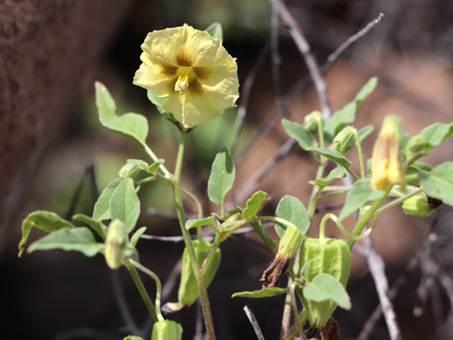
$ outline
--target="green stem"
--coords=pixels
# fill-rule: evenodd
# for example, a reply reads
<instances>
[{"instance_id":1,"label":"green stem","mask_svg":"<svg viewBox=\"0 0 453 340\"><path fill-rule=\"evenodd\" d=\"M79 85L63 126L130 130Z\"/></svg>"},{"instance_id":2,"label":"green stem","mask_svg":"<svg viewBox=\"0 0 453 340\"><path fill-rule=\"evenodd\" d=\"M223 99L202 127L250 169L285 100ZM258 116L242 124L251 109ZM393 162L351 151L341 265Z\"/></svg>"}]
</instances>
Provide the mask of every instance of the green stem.
<instances>
[{"instance_id":1,"label":"green stem","mask_svg":"<svg viewBox=\"0 0 453 340\"><path fill-rule=\"evenodd\" d=\"M393 186L391 184L387 189L383 197L374 202L372 206L360 217L351 235L355 237L360 235L368 222L376 213L378 209L382 203L387 197L391 190ZM352 248L356 241L352 238L348 243L349 248L352 249Z\"/></svg>"},{"instance_id":2,"label":"green stem","mask_svg":"<svg viewBox=\"0 0 453 340\"><path fill-rule=\"evenodd\" d=\"M191 263L193 273L195 277L199 291L201 304L207 333L210 340L216 340L208 294L207 291L193 246L190 234L185 227L186 218L182 202L180 184L182 167L187 130L183 129L181 136L175 168L173 187L174 196L176 205L177 212L180 224L181 230Z\"/></svg>"},{"instance_id":3,"label":"green stem","mask_svg":"<svg viewBox=\"0 0 453 340\"><path fill-rule=\"evenodd\" d=\"M296 324L294 324L291 328L288 334L284 339L285 340L294 340L299 332ZM303 309L301 313L299 313L298 318L302 324L306 324L305 323L307 320L307 316L304 309ZM302 332L302 334L299 334L303 340L309 340L305 334L305 333Z\"/></svg>"},{"instance_id":4,"label":"green stem","mask_svg":"<svg viewBox=\"0 0 453 340\"><path fill-rule=\"evenodd\" d=\"M209 268L211 262L215 253L221 242L222 238L222 233L218 232L214 241L207 255L201 268L202 275L205 275L205 272L207 268Z\"/></svg>"},{"instance_id":5,"label":"green stem","mask_svg":"<svg viewBox=\"0 0 453 340\"><path fill-rule=\"evenodd\" d=\"M147 144L143 143L142 144L143 148L144 146L145 151L154 162L157 162L159 158L158 158ZM171 178L172 174L166 169L165 165L161 164L160 163L159 168L164 174L165 177L170 178Z\"/></svg>"},{"instance_id":6,"label":"green stem","mask_svg":"<svg viewBox=\"0 0 453 340\"><path fill-rule=\"evenodd\" d=\"M295 323L300 336L302 336L303 333L304 335L303 329L303 325L301 321L302 321L299 317L299 311L298 313L297 303L295 295L295 292L296 282L292 281L290 285L291 305L292 305L293 313L295 317Z\"/></svg>"},{"instance_id":7,"label":"green stem","mask_svg":"<svg viewBox=\"0 0 453 340\"><path fill-rule=\"evenodd\" d=\"M325 215L321 221L320 226L320 233L319 235L320 243L323 244L325 243L325 225L328 219L329 219L333 220L344 236L345 236L350 240L359 241L364 239L369 236L369 235L373 229L377 221L376 217L375 220L368 230L364 233L358 236L355 236L348 232L346 229L338 219L338 217L333 214L329 213Z\"/></svg>"},{"instance_id":8,"label":"green stem","mask_svg":"<svg viewBox=\"0 0 453 340\"><path fill-rule=\"evenodd\" d=\"M359 159L360 166L361 172L361 178L364 179L365 177L365 171L363 157L361 145L358 133L356 129L354 129L354 134L356 141L357 148Z\"/></svg>"},{"instance_id":9,"label":"green stem","mask_svg":"<svg viewBox=\"0 0 453 340\"><path fill-rule=\"evenodd\" d=\"M197 207L198 213L198 218L203 218L203 208L201 203L195 195L189 191L183 188L180 188L180 191L194 202ZM164 177L158 175L156 178L163 182L163 183L173 187L175 184L175 180ZM173 177L173 176L174 175L170 176Z\"/></svg>"},{"instance_id":10,"label":"green stem","mask_svg":"<svg viewBox=\"0 0 453 340\"><path fill-rule=\"evenodd\" d=\"M322 191L320 187L318 185L314 185L312 191L309 202L308 211L309 216L310 220L310 224L313 219L316 209L318 202L320 196ZM319 179L323 176L326 164L326 162L323 162L318 168L315 181Z\"/></svg>"},{"instance_id":11,"label":"green stem","mask_svg":"<svg viewBox=\"0 0 453 340\"><path fill-rule=\"evenodd\" d=\"M161 282L158 276L153 272L139 263L131 259L130 259L126 261L128 261L134 266L143 272L151 277L156 283L156 298L155 307L157 315L158 320L160 321L164 321L164 319L162 315L160 305L161 307L161 289L162 287Z\"/></svg>"},{"instance_id":12,"label":"green stem","mask_svg":"<svg viewBox=\"0 0 453 340\"><path fill-rule=\"evenodd\" d=\"M127 260L124 261L124 262L137 288L144 302L152 317L156 322L159 320L157 314L156 315L156 310L151 300L135 267Z\"/></svg>"},{"instance_id":13,"label":"green stem","mask_svg":"<svg viewBox=\"0 0 453 340\"><path fill-rule=\"evenodd\" d=\"M389 209L401 203L405 200L413 196L414 196L423 191L424 190L420 188L418 189L413 191L408 194L394 200L390 202L381 208L379 208L377 212L380 213Z\"/></svg>"}]
</instances>

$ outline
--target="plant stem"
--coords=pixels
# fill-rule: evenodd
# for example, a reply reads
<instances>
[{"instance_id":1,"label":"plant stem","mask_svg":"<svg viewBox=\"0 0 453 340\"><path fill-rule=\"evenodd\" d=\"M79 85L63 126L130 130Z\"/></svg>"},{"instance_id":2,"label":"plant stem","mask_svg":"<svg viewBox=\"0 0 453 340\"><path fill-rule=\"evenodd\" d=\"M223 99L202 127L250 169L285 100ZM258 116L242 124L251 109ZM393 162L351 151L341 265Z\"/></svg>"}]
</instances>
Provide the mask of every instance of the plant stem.
<instances>
[{"instance_id":1,"label":"plant stem","mask_svg":"<svg viewBox=\"0 0 453 340\"><path fill-rule=\"evenodd\" d=\"M154 162L158 162L158 158L147 144L143 143L142 144L143 148L144 146L145 151ZM166 169L165 165L161 164L160 163L159 168L163 173L166 178L171 178L172 174Z\"/></svg>"},{"instance_id":2,"label":"plant stem","mask_svg":"<svg viewBox=\"0 0 453 340\"><path fill-rule=\"evenodd\" d=\"M199 291L203 314L207 333L210 340L214 340L216 339L207 290L201 273L200 268L192 243L190 234L185 227L186 218L182 202L180 184L182 167L187 130L183 129L179 146L175 169L173 187L174 196L176 204L177 212L180 224L181 230L191 263L193 273L195 277Z\"/></svg>"},{"instance_id":3,"label":"plant stem","mask_svg":"<svg viewBox=\"0 0 453 340\"><path fill-rule=\"evenodd\" d=\"M365 212L365 214L360 217L358 221L356 226L351 234L355 237L360 235L368 222L375 214L382 203L387 197L391 190L393 186L391 185L390 185L385 192L385 193L381 198L374 202L372 206ZM348 241L348 245L351 250L354 244L355 244L356 240L352 239Z\"/></svg>"},{"instance_id":4,"label":"plant stem","mask_svg":"<svg viewBox=\"0 0 453 340\"><path fill-rule=\"evenodd\" d=\"M164 319L162 315L160 307L161 305L161 289L162 287L161 282L158 276L153 272L139 263L131 259L127 260L134 266L143 272L151 277L156 283L156 300L155 305L156 309L157 317L159 321L163 321Z\"/></svg>"},{"instance_id":5,"label":"plant stem","mask_svg":"<svg viewBox=\"0 0 453 340\"><path fill-rule=\"evenodd\" d=\"M361 179L364 179L365 177L365 171L364 166L363 157L360 140L358 133L356 129L354 129L354 135L356 140L356 144L358 153L360 166L361 172Z\"/></svg>"},{"instance_id":6,"label":"plant stem","mask_svg":"<svg viewBox=\"0 0 453 340\"><path fill-rule=\"evenodd\" d=\"M310 224L313 219L316 209L319 197L322 191L320 187L318 185L314 185L312 191L310 198L308 209L308 212L310 220ZM319 166L316 174L316 178L315 181L321 178L322 178L325 169L326 163L327 162L325 162L320 165Z\"/></svg>"},{"instance_id":7,"label":"plant stem","mask_svg":"<svg viewBox=\"0 0 453 340\"><path fill-rule=\"evenodd\" d=\"M137 288L144 302L152 317L156 322L159 320L157 314L156 315L156 310L150 298L136 269L129 261L130 260L125 260L124 262Z\"/></svg>"},{"instance_id":8,"label":"plant stem","mask_svg":"<svg viewBox=\"0 0 453 340\"><path fill-rule=\"evenodd\" d=\"M183 188L180 188L181 193L185 195L193 201L197 207L198 213L198 218L203 218L203 208L201 203L195 195L189 191ZM163 183L173 187L175 183L173 178L169 178L171 179L162 176L158 174L156 178L163 182ZM174 175L170 176L173 177L173 176Z\"/></svg>"},{"instance_id":9,"label":"plant stem","mask_svg":"<svg viewBox=\"0 0 453 340\"><path fill-rule=\"evenodd\" d=\"M295 291L296 283L294 282L292 282L290 286L291 304L293 309L293 313L295 317L295 323L298 331L300 336L302 336L303 332L303 324L300 319L299 316L299 314L297 306L297 301L295 295Z\"/></svg>"}]
</instances>

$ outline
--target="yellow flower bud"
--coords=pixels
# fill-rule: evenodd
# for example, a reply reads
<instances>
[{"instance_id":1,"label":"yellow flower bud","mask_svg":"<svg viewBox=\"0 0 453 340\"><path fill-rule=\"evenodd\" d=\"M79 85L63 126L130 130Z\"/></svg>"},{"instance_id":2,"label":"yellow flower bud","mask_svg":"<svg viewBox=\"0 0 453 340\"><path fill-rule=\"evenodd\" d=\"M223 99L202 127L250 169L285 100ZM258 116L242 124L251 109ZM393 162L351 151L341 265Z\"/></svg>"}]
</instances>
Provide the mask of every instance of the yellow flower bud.
<instances>
[{"instance_id":1,"label":"yellow flower bud","mask_svg":"<svg viewBox=\"0 0 453 340\"><path fill-rule=\"evenodd\" d=\"M390 185L400 185L403 191L405 190L405 181L401 159L401 130L399 117L391 115L385 117L383 125L373 150L372 165L371 186L377 190L385 190Z\"/></svg>"}]
</instances>

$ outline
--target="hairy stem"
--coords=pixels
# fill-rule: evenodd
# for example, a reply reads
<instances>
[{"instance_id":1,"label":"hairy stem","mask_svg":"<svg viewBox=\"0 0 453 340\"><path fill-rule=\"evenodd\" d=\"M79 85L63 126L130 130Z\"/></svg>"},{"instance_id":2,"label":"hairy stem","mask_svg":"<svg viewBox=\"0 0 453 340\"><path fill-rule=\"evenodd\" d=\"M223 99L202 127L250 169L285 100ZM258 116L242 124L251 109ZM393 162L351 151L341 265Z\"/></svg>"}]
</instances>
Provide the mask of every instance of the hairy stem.
<instances>
[{"instance_id":1,"label":"hairy stem","mask_svg":"<svg viewBox=\"0 0 453 340\"><path fill-rule=\"evenodd\" d=\"M209 340L214 340L216 339L207 290L200 269L192 243L190 233L186 230L185 225L186 220L185 213L182 201L180 185L182 167L187 130L183 129L179 146L174 176L173 189L176 205L178 217L180 224L181 230L188 253L195 278L196 279L199 292L206 329Z\"/></svg>"}]
</instances>

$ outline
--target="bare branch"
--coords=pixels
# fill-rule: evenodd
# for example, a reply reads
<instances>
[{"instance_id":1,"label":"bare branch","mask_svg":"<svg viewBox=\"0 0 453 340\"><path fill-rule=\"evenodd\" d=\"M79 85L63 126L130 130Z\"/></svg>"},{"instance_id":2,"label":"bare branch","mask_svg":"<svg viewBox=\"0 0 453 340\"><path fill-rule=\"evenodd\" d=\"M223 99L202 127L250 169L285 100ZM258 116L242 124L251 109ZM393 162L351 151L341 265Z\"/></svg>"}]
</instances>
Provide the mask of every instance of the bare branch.
<instances>
[{"instance_id":1,"label":"bare branch","mask_svg":"<svg viewBox=\"0 0 453 340\"><path fill-rule=\"evenodd\" d=\"M247 316L253 328L258 339L259 340L265 340L261 330L257 321L253 313L248 304L246 304L243 309Z\"/></svg>"},{"instance_id":2,"label":"bare branch","mask_svg":"<svg viewBox=\"0 0 453 340\"><path fill-rule=\"evenodd\" d=\"M369 237L364 240L364 248L370 271L374 281L385 318L391 339L394 340L400 340L402 339L400 330L396 320L396 318L392 303L390 299L388 283L385 273L385 265L382 257L378 254L370 237Z\"/></svg>"},{"instance_id":3,"label":"bare branch","mask_svg":"<svg viewBox=\"0 0 453 340\"><path fill-rule=\"evenodd\" d=\"M322 109L322 113L325 120L329 119L332 113L329 99L327 93L327 88L320 71L319 66L311 51L310 47L304 36L303 32L284 3L277 0L272 0L273 6L278 6L281 18L282 18L283 22L289 26L289 32L295 42L305 61L310 73L312 79L315 85Z\"/></svg>"}]
</instances>

